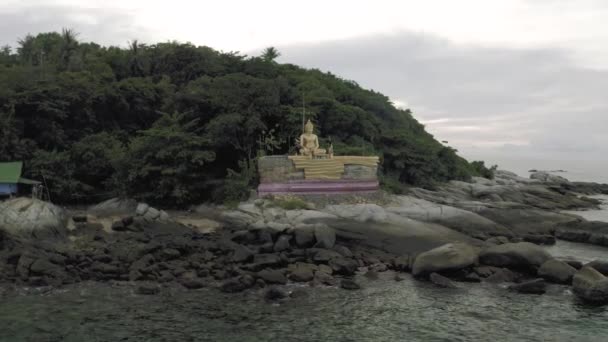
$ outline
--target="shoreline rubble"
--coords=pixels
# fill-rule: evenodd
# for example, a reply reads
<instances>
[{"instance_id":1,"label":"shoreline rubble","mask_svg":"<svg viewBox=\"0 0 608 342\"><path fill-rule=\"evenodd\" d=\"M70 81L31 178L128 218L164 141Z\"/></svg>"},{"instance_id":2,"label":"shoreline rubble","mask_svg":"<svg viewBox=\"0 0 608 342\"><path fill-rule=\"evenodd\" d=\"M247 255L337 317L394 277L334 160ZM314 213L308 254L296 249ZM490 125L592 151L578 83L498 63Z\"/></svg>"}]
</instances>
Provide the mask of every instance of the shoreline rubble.
<instances>
[{"instance_id":1,"label":"shoreline rubble","mask_svg":"<svg viewBox=\"0 0 608 342\"><path fill-rule=\"evenodd\" d=\"M598 193L608 194L608 186L593 183L547 182L538 179L525 179L505 171L498 171L494 180L475 178L471 183L449 182L432 191L414 188L404 195L385 195L380 202L357 198L344 202L317 202L309 197L309 207L300 209L283 209L270 199L260 199L239 204L237 208L216 210L212 217L223 227L204 233L173 220L168 213L131 200L105 201L119 209L122 203L131 208L121 213L108 230L89 220L86 212L73 215L73 229L51 227L53 235L19 234L18 229L0 230L0 283L34 286L56 286L87 281L126 281L138 284L137 293L149 295L159 293L164 283L177 283L189 291L211 286L228 293L291 283L305 283L311 286L337 286L352 290L360 288L354 276L363 274L371 280L379 272L391 271L410 272L419 279L429 279L443 288L461 287L459 282L514 283L509 288L522 293L544 293L547 283L573 285L573 292L582 299L598 303L608 302L608 288L602 274L593 266L604 264L598 261L575 269L576 260L562 261L549 255L539 244L554 244L557 239L608 245L608 223L587 221L574 215L559 213L563 210L596 208L599 202L584 196ZM269 298L282 297L272 289L268 294ZM210 213L209 206L201 206L200 212Z\"/></svg>"}]
</instances>

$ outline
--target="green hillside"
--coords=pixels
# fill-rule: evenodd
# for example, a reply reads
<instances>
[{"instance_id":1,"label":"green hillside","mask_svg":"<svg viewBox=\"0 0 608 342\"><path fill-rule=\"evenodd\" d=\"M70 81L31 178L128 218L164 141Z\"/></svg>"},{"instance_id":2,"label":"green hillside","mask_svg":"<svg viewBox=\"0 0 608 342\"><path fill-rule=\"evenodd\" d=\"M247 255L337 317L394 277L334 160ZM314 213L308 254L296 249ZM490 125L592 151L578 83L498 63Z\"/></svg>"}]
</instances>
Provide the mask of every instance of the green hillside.
<instances>
[{"instance_id":1,"label":"green hillside","mask_svg":"<svg viewBox=\"0 0 608 342\"><path fill-rule=\"evenodd\" d=\"M208 47L172 42L144 45L133 41L127 49L80 42L73 31L65 30L61 33L44 33L23 38L15 52L8 47L0 50L0 161L23 160L27 178L46 179L54 201L66 203L88 203L118 195L130 196L154 203L177 205L208 200L221 201L237 199L255 184L255 158L262 154L282 154L294 151L294 140L301 132L303 98L309 115L316 124L319 136L331 139L337 154L377 154L381 156L382 181L387 188L397 191L405 184L428 186L451 179L465 179L487 168L477 163L472 165L438 142L412 116L411 111L396 109L385 95L359 87L355 82L342 79L330 73L275 62L278 52L271 48L258 57L216 51Z\"/></svg>"}]
</instances>

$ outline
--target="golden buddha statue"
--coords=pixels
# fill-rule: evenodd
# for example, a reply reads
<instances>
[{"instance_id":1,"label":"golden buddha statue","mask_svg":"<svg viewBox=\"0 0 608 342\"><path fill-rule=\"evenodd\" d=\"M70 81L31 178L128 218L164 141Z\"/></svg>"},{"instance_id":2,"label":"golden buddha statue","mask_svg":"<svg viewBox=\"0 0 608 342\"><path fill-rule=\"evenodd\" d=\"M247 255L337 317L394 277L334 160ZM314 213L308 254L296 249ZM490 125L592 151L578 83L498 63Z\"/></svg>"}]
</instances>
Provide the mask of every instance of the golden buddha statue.
<instances>
[{"instance_id":1,"label":"golden buddha statue","mask_svg":"<svg viewBox=\"0 0 608 342\"><path fill-rule=\"evenodd\" d=\"M299 144L300 146L300 155L312 157L326 155L327 153L325 149L320 149L319 143L318 136L313 133L314 127L311 121L309 119L304 127L304 131L300 138Z\"/></svg>"}]
</instances>

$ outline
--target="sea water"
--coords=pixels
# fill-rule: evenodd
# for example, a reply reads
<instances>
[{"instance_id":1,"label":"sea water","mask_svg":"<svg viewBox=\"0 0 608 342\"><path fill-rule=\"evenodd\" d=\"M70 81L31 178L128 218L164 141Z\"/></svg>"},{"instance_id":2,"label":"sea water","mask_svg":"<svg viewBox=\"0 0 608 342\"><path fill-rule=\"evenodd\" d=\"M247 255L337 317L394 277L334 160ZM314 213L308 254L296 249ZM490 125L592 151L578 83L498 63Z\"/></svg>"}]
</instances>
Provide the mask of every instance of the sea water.
<instances>
[{"instance_id":1,"label":"sea water","mask_svg":"<svg viewBox=\"0 0 608 342\"><path fill-rule=\"evenodd\" d=\"M234 294L224 294L212 288L189 291L174 285L163 289L159 295L135 295L133 286L98 283L84 283L48 291L41 289L9 289L0 299L0 341L222 341L568 341L605 341L608 337L608 306L589 306L573 295L569 286L551 285L545 295L528 295L515 293L498 284L461 283L459 289L443 289L405 274L403 281L395 281L392 273L384 272L377 281L358 276L363 286L361 290L349 291L332 287L313 288L294 285L285 286L286 291L299 291L301 295L279 303L269 303L263 299L263 290ZM560 241L547 249L555 255L575 257L583 261L608 258L608 248Z\"/></svg>"}]
</instances>

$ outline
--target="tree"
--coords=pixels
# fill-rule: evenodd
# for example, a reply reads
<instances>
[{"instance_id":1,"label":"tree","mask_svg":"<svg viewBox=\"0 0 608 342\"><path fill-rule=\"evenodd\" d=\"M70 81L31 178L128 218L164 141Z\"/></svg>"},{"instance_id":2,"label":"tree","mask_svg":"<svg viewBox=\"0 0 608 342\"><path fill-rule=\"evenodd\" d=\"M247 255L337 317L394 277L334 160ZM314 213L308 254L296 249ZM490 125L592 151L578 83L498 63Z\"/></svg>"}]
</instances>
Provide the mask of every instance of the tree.
<instances>
[{"instance_id":1,"label":"tree","mask_svg":"<svg viewBox=\"0 0 608 342\"><path fill-rule=\"evenodd\" d=\"M206 175L204 167L215 159L215 153L210 147L210 143L196 132L197 120L187 120L185 115L176 113L171 115L165 114L149 129L141 131L137 137L132 140L122 167L121 171L127 181L127 187L131 193L143 200L152 203L162 203L176 205L181 205L194 202L204 197Z\"/></svg>"},{"instance_id":2,"label":"tree","mask_svg":"<svg viewBox=\"0 0 608 342\"><path fill-rule=\"evenodd\" d=\"M280 57L281 55L279 51L274 47L270 46L272 47L267 47L262 53L261 57L264 61L269 62L274 62L276 58Z\"/></svg>"}]
</instances>

